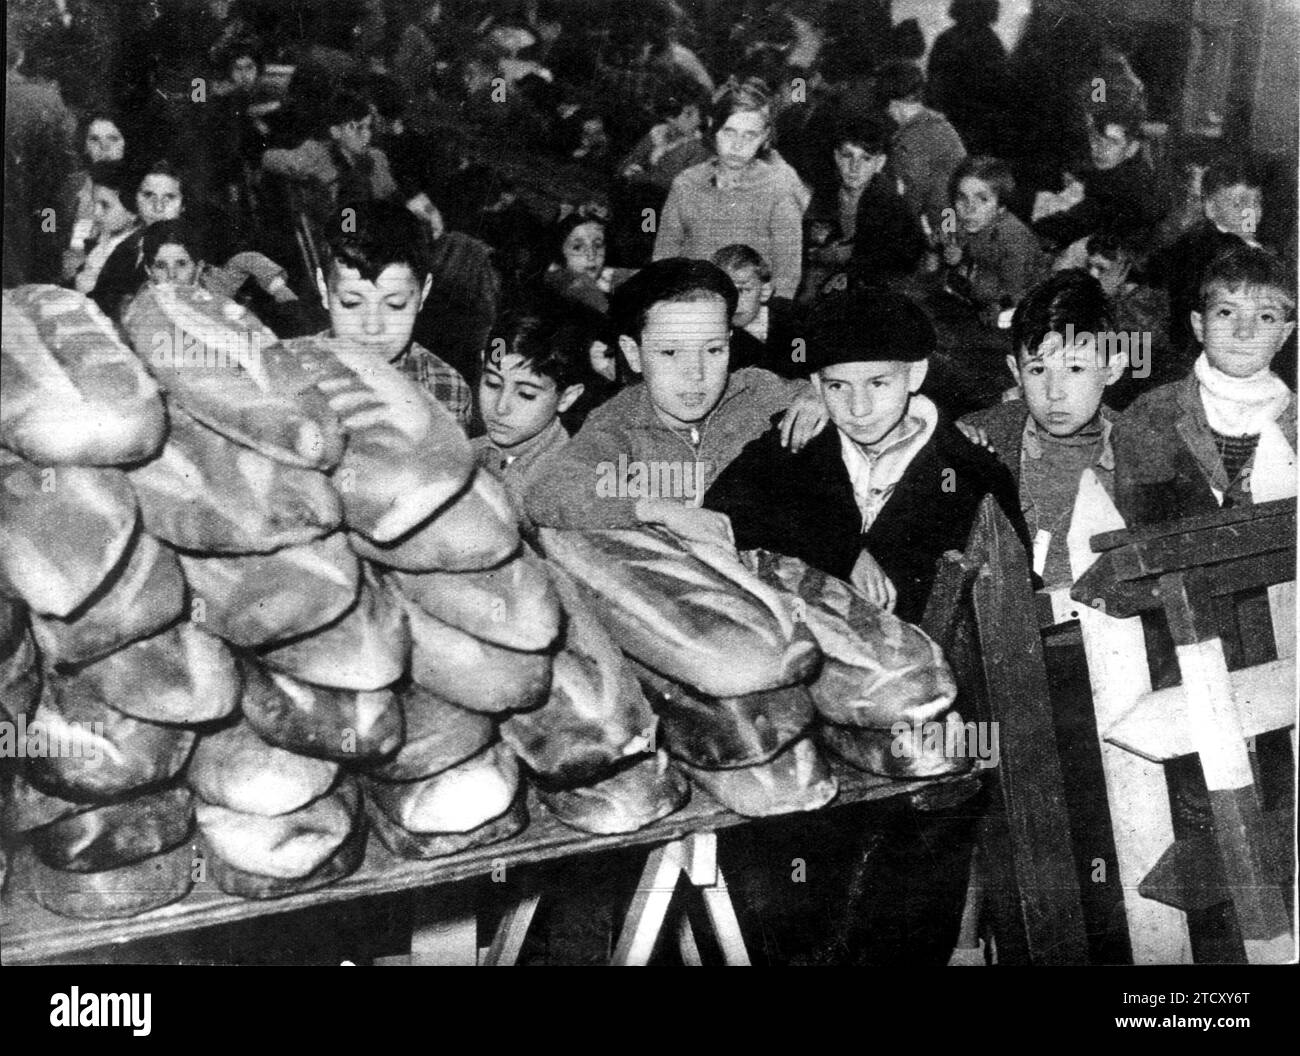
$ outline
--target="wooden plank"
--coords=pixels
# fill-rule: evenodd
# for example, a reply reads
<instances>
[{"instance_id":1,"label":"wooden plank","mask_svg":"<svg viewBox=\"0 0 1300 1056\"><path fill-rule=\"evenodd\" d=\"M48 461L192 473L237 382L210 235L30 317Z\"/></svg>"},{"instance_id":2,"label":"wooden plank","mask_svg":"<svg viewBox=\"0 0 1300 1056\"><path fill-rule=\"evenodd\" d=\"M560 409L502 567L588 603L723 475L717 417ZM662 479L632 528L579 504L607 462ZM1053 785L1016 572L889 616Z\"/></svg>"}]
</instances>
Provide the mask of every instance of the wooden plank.
<instances>
[{"instance_id":1,"label":"wooden plank","mask_svg":"<svg viewBox=\"0 0 1300 1056\"><path fill-rule=\"evenodd\" d=\"M1203 530L1234 526L1239 524L1276 518L1294 518L1296 514L1296 499L1290 498L1273 500L1248 506L1239 506L1135 528L1115 527L1095 533L1091 538L1090 547L1094 553L1100 553L1134 543L1141 543Z\"/></svg>"},{"instance_id":2,"label":"wooden plank","mask_svg":"<svg viewBox=\"0 0 1300 1056\"><path fill-rule=\"evenodd\" d=\"M452 892L449 897L431 898L426 891L417 895L410 950L410 965L415 966L475 966L478 958L477 931L477 919L472 893L462 888Z\"/></svg>"},{"instance_id":3,"label":"wooden plank","mask_svg":"<svg viewBox=\"0 0 1300 1056\"><path fill-rule=\"evenodd\" d=\"M1109 742L1157 763L1193 753L1196 749L1191 729L1186 720L1188 704L1186 689L1181 685L1144 693L1100 735ZM1294 657L1231 672L1228 676L1230 690L1244 737L1250 737L1295 725L1296 670Z\"/></svg>"},{"instance_id":4,"label":"wooden plank","mask_svg":"<svg viewBox=\"0 0 1300 1056\"><path fill-rule=\"evenodd\" d=\"M390 854L376 838L369 841L366 860L357 872L329 887L268 901L248 900L221 893L212 882L197 884L189 896L175 904L122 921L74 921L41 908L23 891L6 890L0 905L0 947L6 964L30 963L75 952L354 900L449 884L490 873L498 866L512 867L682 838L692 832L763 823L731 813L698 788L686 808L635 833L599 837L569 828L550 815L530 791L529 797L530 826L510 840L431 861L407 861ZM980 776L968 774L923 781L898 781L854 770L838 760L828 760L840 783L840 793L827 810L855 803L885 800L947 785L965 787L967 796L979 786Z\"/></svg>"},{"instance_id":5,"label":"wooden plank","mask_svg":"<svg viewBox=\"0 0 1300 1056\"><path fill-rule=\"evenodd\" d=\"M1087 948L1069 833L1059 762L1055 753L1052 713L1026 556L1017 535L992 500L986 499L981 508L975 545L967 551L984 555L984 564L972 588L985 693L976 701L976 721L997 723L1001 761L991 772L991 809L980 824L985 859L1004 897L993 901L995 919L1000 916L998 942L1005 960L1014 963L1022 957L1029 964L1086 964ZM1010 904L1004 896L1008 891L1015 893Z\"/></svg>"},{"instance_id":6,"label":"wooden plank","mask_svg":"<svg viewBox=\"0 0 1300 1056\"><path fill-rule=\"evenodd\" d=\"M729 966L747 966L751 963L723 872L718 868L715 882L701 888L706 909L715 931L725 962Z\"/></svg>"},{"instance_id":7,"label":"wooden plank","mask_svg":"<svg viewBox=\"0 0 1300 1056\"><path fill-rule=\"evenodd\" d=\"M536 891L524 895L511 905L501 919L491 944L479 962L481 966L512 966L516 964L524 942L541 899L541 893Z\"/></svg>"},{"instance_id":8,"label":"wooden plank","mask_svg":"<svg viewBox=\"0 0 1300 1056\"><path fill-rule=\"evenodd\" d=\"M678 918L677 927L678 947L684 966L703 966L703 961L689 916L683 912Z\"/></svg>"},{"instance_id":9,"label":"wooden plank","mask_svg":"<svg viewBox=\"0 0 1300 1056\"><path fill-rule=\"evenodd\" d=\"M685 861L685 849L682 841L673 841L651 850L644 867L610 963L618 966L647 965L652 954Z\"/></svg>"}]
</instances>

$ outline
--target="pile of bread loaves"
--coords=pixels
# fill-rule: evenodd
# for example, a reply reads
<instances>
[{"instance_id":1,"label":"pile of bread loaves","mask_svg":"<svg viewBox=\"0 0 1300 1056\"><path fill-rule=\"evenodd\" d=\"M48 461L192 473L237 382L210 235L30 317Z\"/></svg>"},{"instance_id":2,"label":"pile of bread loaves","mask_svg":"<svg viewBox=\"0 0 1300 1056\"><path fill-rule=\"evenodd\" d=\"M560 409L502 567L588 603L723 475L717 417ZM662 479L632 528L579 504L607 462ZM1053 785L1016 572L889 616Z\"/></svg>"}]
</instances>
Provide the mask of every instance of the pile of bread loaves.
<instances>
[{"instance_id":1,"label":"pile of bread loaves","mask_svg":"<svg viewBox=\"0 0 1300 1056\"><path fill-rule=\"evenodd\" d=\"M508 838L528 824L525 784L560 821L588 832L631 832L682 807L690 778L730 808L753 815L820 808L837 793L817 744L864 768L902 777L951 771L953 760L899 754L892 724L953 720L954 683L933 642L844 586L786 558L690 550L662 531L520 534L500 483L474 466L468 442L452 418L400 370L343 341L312 337L280 342L241 306L199 289L153 286L133 302L124 321L129 345L87 299L59 287L30 286L4 292L0 420L0 703L11 749L1 753L6 897L31 897L60 914L85 918L125 917L178 900L200 877L244 898L274 898L336 881L362 864L371 829L391 857L433 858Z\"/></svg>"}]
</instances>

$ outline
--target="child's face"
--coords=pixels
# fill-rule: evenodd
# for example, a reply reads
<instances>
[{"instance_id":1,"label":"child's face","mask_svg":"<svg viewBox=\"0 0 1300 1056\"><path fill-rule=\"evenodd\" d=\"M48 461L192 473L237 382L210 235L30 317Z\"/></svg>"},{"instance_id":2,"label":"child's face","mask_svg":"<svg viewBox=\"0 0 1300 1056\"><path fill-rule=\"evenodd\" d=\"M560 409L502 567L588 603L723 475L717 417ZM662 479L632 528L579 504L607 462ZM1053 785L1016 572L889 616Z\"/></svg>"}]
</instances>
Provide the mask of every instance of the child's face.
<instances>
[{"instance_id":1,"label":"child's face","mask_svg":"<svg viewBox=\"0 0 1300 1056\"><path fill-rule=\"evenodd\" d=\"M1280 293L1272 290L1246 287L1231 290L1215 286L1210 288L1203 313L1191 312L1191 325L1211 365L1229 376L1245 378L1267 368L1294 328L1295 321L1287 322L1288 307Z\"/></svg>"},{"instance_id":2,"label":"child's face","mask_svg":"<svg viewBox=\"0 0 1300 1056\"><path fill-rule=\"evenodd\" d=\"M230 68L230 79L236 88L251 89L255 86L258 78L258 67L256 59L250 55L239 55L232 61Z\"/></svg>"},{"instance_id":3,"label":"child's face","mask_svg":"<svg viewBox=\"0 0 1300 1056\"><path fill-rule=\"evenodd\" d=\"M385 268L374 281L365 280L356 269L332 264L328 285L322 273L317 271L318 288L330 314L332 336L351 340L366 350L389 361L397 360L408 347L417 317L431 286L431 278L426 278L422 288L408 264L392 264Z\"/></svg>"},{"instance_id":4,"label":"child's face","mask_svg":"<svg viewBox=\"0 0 1300 1056\"><path fill-rule=\"evenodd\" d=\"M843 434L860 446L876 446L888 440L897 430L905 418L911 395L919 389L927 373L928 362L879 361L836 364L823 369L814 376L815 383L832 421Z\"/></svg>"},{"instance_id":5,"label":"child's face","mask_svg":"<svg viewBox=\"0 0 1300 1056\"><path fill-rule=\"evenodd\" d=\"M1067 348L1060 334L1053 332L1047 335L1037 350L1021 357L1008 356L1007 363L1019 380L1022 394L1036 423L1053 437L1070 437L1094 421L1100 407L1105 388L1122 374L1126 362L1120 353L1112 353L1108 363L1095 342L1077 341Z\"/></svg>"},{"instance_id":6,"label":"child's face","mask_svg":"<svg viewBox=\"0 0 1300 1056\"><path fill-rule=\"evenodd\" d=\"M594 221L576 226L566 238L561 248L567 270L575 274L586 275L594 280L598 279L604 266L606 249L604 226Z\"/></svg>"},{"instance_id":7,"label":"child's face","mask_svg":"<svg viewBox=\"0 0 1300 1056\"><path fill-rule=\"evenodd\" d=\"M835 151L834 158L842 186L851 190L858 190L866 186L883 167L887 156L883 154L873 155L859 145L846 142L840 144Z\"/></svg>"},{"instance_id":8,"label":"child's face","mask_svg":"<svg viewBox=\"0 0 1300 1056\"><path fill-rule=\"evenodd\" d=\"M513 448L540 434L563 411L568 409L581 391L581 386L572 386L561 393L553 379L535 372L527 362L515 354L499 355L486 356L478 393L481 411L488 435L494 444L503 449Z\"/></svg>"},{"instance_id":9,"label":"child's face","mask_svg":"<svg viewBox=\"0 0 1300 1056\"><path fill-rule=\"evenodd\" d=\"M1108 297L1114 297L1122 288L1131 267L1131 261L1123 255L1113 259L1098 252L1087 256L1087 270L1099 283Z\"/></svg>"},{"instance_id":10,"label":"child's face","mask_svg":"<svg viewBox=\"0 0 1300 1056\"><path fill-rule=\"evenodd\" d=\"M690 302L663 302L653 305L648 313L639 344L626 335L620 338L621 346L633 371L643 375L651 399L661 419L673 427L686 427L702 421L714 410L728 382L729 342L730 329L725 302L719 298Z\"/></svg>"},{"instance_id":11,"label":"child's face","mask_svg":"<svg viewBox=\"0 0 1300 1056\"><path fill-rule=\"evenodd\" d=\"M1254 240L1262 215L1263 200L1261 189L1242 184L1228 187L1222 187L1204 201L1204 212L1207 218L1221 228L1245 239Z\"/></svg>"},{"instance_id":12,"label":"child's face","mask_svg":"<svg viewBox=\"0 0 1300 1056\"><path fill-rule=\"evenodd\" d=\"M351 120L330 128L331 135L341 150L346 156L354 158L364 155L370 146L373 134L373 114L367 114L364 118Z\"/></svg>"},{"instance_id":13,"label":"child's face","mask_svg":"<svg viewBox=\"0 0 1300 1056\"><path fill-rule=\"evenodd\" d=\"M92 163L111 161L121 161L124 155L125 143L123 134L113 121L105 119L97 119L92 121L87 129L84 147L87 159Z\"/></svg>"},{"instance_id":14,"label":"child's face","mask_svg":"<svg viewBox=\"0 0 1300 1056\"><path fill-rule=\"evenodd\" d=\"M588 351L588 360L591 370L596 374L612 382L617 381L617 366L614 352L606 342L598 340L593 340Z\"/></svg>"},{"instance_id":15,"label":"child's face","mask_svg":"<svg viewBox=\"0 0 1300 1056\"><path fill-rule=\"evenodd\" d=\"M958 221L966 233L974 234L984 230L994 222L1000 212L1000 205L996 193L988 183L978 177L968 176L959 181L954 206Z\"/></svg>"},{"instance_id":16,"label":"child's face","mask_svg":"<svg viewBox=\"0 0 1300 1056\"><path fill-rule=\"evenodd\" d=\"M1090 129L1089 136L1091 157L1095 169L1103 171L1112 169L1136 154L1140 144L1130 138L1123 126L1116 124L1107 124L1100 130L1094 127Z\"/></svg>"},{"instance_id":17,"label":"child's face","mask_svg":"<svg viewBox=\"0 0 1300 1056\"><path fill-rule=\"evenodd\" d=\"M771 297L772 287L770 282L764 283L757 270L751 267L743 267L727 271L738 292L737 308L732 317L732 327L742 328L748 325L758 317L762 307Z\"/></svg>"},{"instance_id":18,"label":"child's face","mask_svg":"<svg viewBox=\"0 0 1300 1056\"><path fill-rule=\"evenodd\" d=\"M108 187L95 185L92 191L93 213L96 225L101 237L111 236L124 230L136 221L135 215L125 208L117 191Z\"/></svg>"},{"instance_id":19,"label":"child's face","mask_svg":"<svg viewBox=\"0 0 1300 1056\"><path fill-rule=\"evenodd\" d=\"M178 219L182 211L183 202L180 181L171 176L155 173L146 176L137 190L136 201L138 215L146 225L166 220Z\"/></svg>"},{"instance_id":20,"label":"child's face","mask_svg":"<svg viewBox=\"0 0 1300 1056\"><path fill-rule=\"evenodd\" d=\"M190 285L194 283L198 265L184 245L168 243L161 246L147 269L151 281L156 284L167 284Z\"/></svg>"},{"instance_id":21,"label":"child's face","mask_svg":"<svg viewBox=\"0 0 1300 1056\"><path fill-rule=\"evenodd\" d=\"M720 163L726 168L737 170L745 168L756 156L766 142L769 134L769 122L764 112L746 110L733 112L718 130L715 137L715 146Z\"/></svg>"}]
</instances>

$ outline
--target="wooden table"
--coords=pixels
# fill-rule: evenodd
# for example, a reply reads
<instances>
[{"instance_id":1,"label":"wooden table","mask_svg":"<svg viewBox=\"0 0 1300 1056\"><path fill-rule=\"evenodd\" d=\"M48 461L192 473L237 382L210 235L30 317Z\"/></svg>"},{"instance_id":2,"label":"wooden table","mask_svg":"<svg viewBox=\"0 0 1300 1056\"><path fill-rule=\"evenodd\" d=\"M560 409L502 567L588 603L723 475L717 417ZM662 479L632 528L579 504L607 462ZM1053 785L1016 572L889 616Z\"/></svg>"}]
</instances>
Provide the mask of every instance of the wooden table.
<instances>
[{"instance_id":1,"label":"wooden table","mask_svg":"<svg viewBox=\"0 0 1300 1056\"><path fill-rule=\"evenodd\" d=\"M635 833L597 837L560 824L530 793L528 828L506 841L431 861L410 861L396 858L372 835L365 860L356 873L326 888L268 901L247 900L222 893L212 881L198 883L187 897L171 905L120 921L77 921L48 912L25 893L6 890L0 904L0 958L6 964L34 963L100 947L166 936L309 908L448 884L535 863L638 846L662 844L689 836L762 820L746 818L726 810L704 792L693 787L691 800L684 809ZM922 801L959 801L978 790L981 771L942 779L898 781L863 773L837 763L832 765L840 782L839 795L826 810L854 803L910 797Z\"/></svg>"}]
</instances>

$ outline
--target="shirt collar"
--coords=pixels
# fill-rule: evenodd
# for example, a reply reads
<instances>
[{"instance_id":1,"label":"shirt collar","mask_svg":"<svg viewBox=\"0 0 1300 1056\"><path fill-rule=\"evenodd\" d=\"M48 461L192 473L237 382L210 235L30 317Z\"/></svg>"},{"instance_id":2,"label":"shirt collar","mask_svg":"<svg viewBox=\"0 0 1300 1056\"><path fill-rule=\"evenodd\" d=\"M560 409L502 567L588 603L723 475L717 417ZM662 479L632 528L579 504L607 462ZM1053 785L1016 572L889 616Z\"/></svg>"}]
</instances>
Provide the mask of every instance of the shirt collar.
<instances>
[{"instance_id":1,"label":"shirt collar","mask_svg":"<svg viewBox=\"0 0 1300 1056\"><path fill-rule=\"evenodd\" d=\"M1108 471L1113 471L1115 467L1114 455L1111 438L1113 423L1105 413L1099 412L1101 451L1097 459L1097 466ZM1027 415L1022 442L1022 449L1026 457L1037 460L1043 456L1043 434L1038 424L1032 415Z\"/></svg>"}]
</instances>

